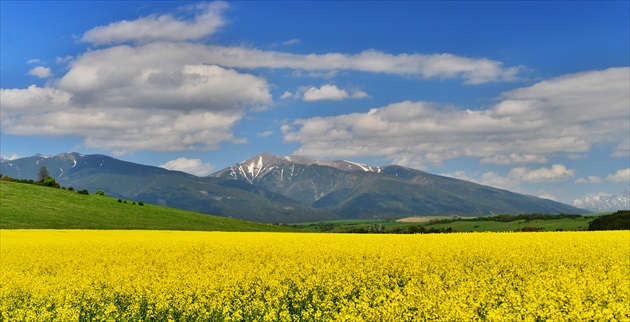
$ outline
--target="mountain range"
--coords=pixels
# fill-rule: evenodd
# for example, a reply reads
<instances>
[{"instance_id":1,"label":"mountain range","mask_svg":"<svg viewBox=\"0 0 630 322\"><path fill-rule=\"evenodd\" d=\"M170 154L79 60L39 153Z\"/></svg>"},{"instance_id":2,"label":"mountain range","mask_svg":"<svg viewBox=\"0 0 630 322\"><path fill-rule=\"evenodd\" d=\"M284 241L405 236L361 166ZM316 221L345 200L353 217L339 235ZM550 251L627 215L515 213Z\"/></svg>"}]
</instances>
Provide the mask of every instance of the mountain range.
<instances>
[{"instance_id":1,"label":"mountain range","mask_svg":"<svg viewBox=\"0 0 630 322\"><path fill-rule=\"evenodd\" d=\"M595 212L607 212L630 209L630 188L617 195L603 195L605 194L588 195L577 199L572 202L573 206L589 210Z\"/></svg>"},{"instance_id":2,"label":"mountain range","mask_svg":"<svg viewBox=\"0 0 630 322\"><path fill-rule=\"evenodd\" d=\"M35 179L41 166L46 166L50 174L63 186L93 191L102 189L107 195L204 213L259 222L278 222L283 223L358 218L375 218L386 219L418 215L443 215L476 216L504 213L516 214L527 213L585 213L585 210L550 200L515 193L470 182L394 165L377 167L346 161L317 161L298 156L278 157L265 152L205 177L199 177L187 173L123 161L104 155L85 155L77 153L63 153L55 156L35 156L12 160L0 159L0 173L19 179Z\"/></svg>"}]
</instances>

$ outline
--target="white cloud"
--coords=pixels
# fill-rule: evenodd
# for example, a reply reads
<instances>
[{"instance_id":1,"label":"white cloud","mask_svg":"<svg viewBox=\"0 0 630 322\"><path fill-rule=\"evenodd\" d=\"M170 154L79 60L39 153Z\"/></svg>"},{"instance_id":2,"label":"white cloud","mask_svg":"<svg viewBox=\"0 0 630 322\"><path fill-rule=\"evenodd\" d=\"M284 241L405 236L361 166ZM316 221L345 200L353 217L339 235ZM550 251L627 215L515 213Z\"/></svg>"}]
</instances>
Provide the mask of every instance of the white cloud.
<instances>
[{"instance_id":1,"label":"white cloud","mask_svg":"<svg viewBox=\"0 0 630 322\"><path fill-rule=\"evenodd\" d=\"M630 168L626 168L628 169L621 169L616 172L616 173L606 176L605 180L612 182L623 182L630 183Z\"/></svg>"},{"instance_id":2,"label":"white cloud","mask_svg":"<svg viewBox=\"0 0 630 322\"><path fill-rule=\"evenodd\" d=\"M286 46L297 44L301 43L300 39L296 38L292 38L294 39L287 40L282 42L281 45Z\"/></svg>"},{"instance_id":3,"label":"white cloud","mask_svg":"<svg viewBox=\"0 0 630 322\"><path fill-rule=\"evenodd\" d=\"M550 200L555 201L559 201L557 197L548 193L541 193L543 194L539 194L538 197L541 198Z\"/></svg>"},{"instance_id":4,"label":"white cloud","mask_svg":"<svg viewBox=\"0 0 630 322\"><path fill-rule=\"evenodd\" d=\"M616 147L611 155L613 157L626 157L630 156L630 138L626 137L624 141L623 141Z\"/></svg>"},{"instance_id":5,"label":"white cloud","mask_svg":"<svg viewBox=\"0 0 630 322\"><path fill-rule=\"evenodd\" d=\"M484 185L495 187L508 190L512 190L517 187L519 183L516 179L509 176L504 176L492 171L482 174L482 179L480 183Z\"/></svg>"},{"instance_id":6,"label":"white cloud","mask_svg":"<svg viewBox=\"0 0 630 322\"><path fill-rule=\"evenodd\" d=\"M304 93L303 98L306 101L333 100L342 100L348 98L348 93L344 90L339 89L334 85L324 85L319 88L313 87L308 88Z\"/></svg>"},{"instance_id":7,"label":"white cloud","mask_svg":"<svg viewBox=\"0 0 630 322\"><path fill-rule=\"evenodd\" d=\"M26 89L1 89L2 109L1 121L3 133L22 135L40 135L73 136L83 138L85 146L109 150L117 154L122 154L140 150L216 149L222 142L242 143L247 141L234 136L231 129L249 111L264 110L273 104L268 84L264 79L227 68L197 63L190 59L172 59L169 53L145 47L118 46L101 50L88 51L71 62L69 71L57 82L48 85L53 87L40 87L33 85Z\"/></svg>"},{"instance_id":8,"label":"white cloud","mask_svg":"<svg viewBox=\"0 0 630 322\"><path fill-rule=\"evenodd\" d=\"M511 154L499 155L495 155L485 156L479 161L482 163L502 165L518 164L541 163L547 163L547 157L543 155L530 154L518 153L509 153Z\"/></svg>"},{"instance_id":9,"label":"white cloud","mask_svg":"<svg viewBox=\"0 0 630 322\"><path fill-rule=\"evenodd\" d=\"M488 110L476 111L455 109L425 102L406 101L372 109L368 112L295 120L283 130L285 141L301 144L296 154L323 157L353 157L376 156L396 160L405 157L407 163L422 164L428 162L438 165L445 160L461 157L479 157L484 163L509 164L544 163L553 155L560 153L567 155L583 155L589 152L592 145L604 142L625 142L630 124L630 91L630 68L625 67L567 75L541 82L531 86L504 93L503 100Z\"/></svg>"},{"instance_id":10,"label":"white cloud","mask_svg":"<svg viewBox=\"0 0 630 322\"><path fill-rule=\"evenodd\" d=\"M366 92L359 90L354 90L351 95L351 98L356 99L360 99L367 98L371 97Z\"/></svg>"},{"instance_id":11,"label":"white cloud","mask_svg":"<svg viewBox=\"0 0 630 322\"><path fill-rule=\"evenodd\" d=\"M137 19L132 21L125 21L115 22L105 26L96 27L86 32L81 40L98 45L126 43L130 41L144 43L155 41L182 41L199 39L214 33L227 22L221 15L228 7L228 3L220 1L212 3L202 4L195 6L195 15L193 19L186 21L167 14L158 16L154 15Z\"/></svg>"},{"instance_id":12,"label":"white cloud","mask_svg":"<svg viewBox=\"0 0 630 322\"><path fill-rule=\"evenodd\" d=\"M13 160L25 157L23 155L13 154L10 155L6 157L4 157L0 155L0 158L2 158L6 160Z\"/></svg>"},{"instance_id":13,"label":"white cloud","mask_svg":"<svg viewBox=\"0 0 630 322\"><path fill-rule=\"evenodd\" d=\"M41 60L39 59L31 59L26 62L28 64L32 64L41 63Z\"/></svg>"},{"instance_id":14,"label":"white cloud","mask_svg":"<svg viewBox=\"0 0 630 322\"><path fill-rule=\"evenodd\" d=\"M27 89L2 89L3 112L1 117L3 132L20 135L70 135L84 138L85 146L111 150L118 155L144 149L151 150L216 149L221 142L242 143L246 141L233 136L231 129L248 110L262 110L272 103L267 82L257 77L216 66L198 65L171 66L148 61L143 64L132 64L116 51L110 55L107 51L94 53L100 58L93 61L90 51L73 62L70 70L58 83L60 89L32 86ZM116 58L122 66L116 67ZM126 57L133 61L134 57Z\"/></svg>"},{"instance_id":15,"label":"white cloud","mask_svg":"<svg viewBox=\"0 0 630 322\"><path fill-rule=\"evenodd\" d=\"M265 131L257 133L258 136L262 137L266 137L270 136L275 132L268 130L266 131Z\"/></svg>"},{"instance_id":16,"label":"white cloud","mask_svg":"<svg viewBox=\"0 0 630 322\"><path fill-rule=\"evenodd\" d=\"M460 170L450 173L442 173L438 175L440 175L471 182L479 183L479 182L476 178L476 174L469 174L462 170Z\"/></svg>"},{"instance_id":17,"label":"white cloud","mask_svg":"<svg viewBox=\"0 0 630 322\"><path fill-rule=\"evenodd\" d=\"M510 170L508 176L523 182L556 182L565 181L570 178L575 174L575 171L571 169L567 169L564 165L560 164L555 164L550 168L541 168L532 170L524 167L520 167Z\"/></svg>"},{"instance_id":18,"label":"white cloud","mask_svg":"<svg viewBox=\"0 0 630 322\"><path fill-rule=\"evenodd\" d=\"M50 67L38 66L29 70L28 75L35 76L37 76L39 78L47 78L51 76L52 75Z\"/></svg>"},{"instance_id":19,"label":"white cloud","mask_svg":"<svg viewBox=\"0 0 630 322\"><path fill-rule=\"evenodd\" d=\"M542 167L537 169L531 169L524 167L519 167L511 169L506 175L502 175L493 171L483 173L480 180L469 180L471 181L498 188L510 190L518 190L518 187L523 183L554 182L566 181L574 175L575 171L571 169L567 169L564 165L556 164L549 168ZM459 175L466 175L464 173Z\"/></svg>"},{"instance_id":20,"label":"white cloud","mask_svg":"<svg viewBox=\"0 0 630 322\"><path fill-rule=\"evenodd\" d=\"M188 159L184 157L177 158L179 159L169 161L162 165L159 166L166 169L185 172L199 176L205 176L215 169L214 165L210 163L205 163L198 159Z\"/></svg>"},{"instance_id":21,"label":"white cloud","mask_svg":"<svg viewBox=\"0 0 630 322\"><path fill-rule=\"evenodd\" d=\"M314 87L304 88L300 90L304 92L303 95L303 100L306 101L333 100L342 100L350 98L355 99L359 99L368 98L369 96L366 92L359 90L354 90L351 95L345 89L340 89L334 85L327 84L320 87L321 88Z\"/></svg>"},{"instance_id":22,"label":"white cloud","mask_svg":"<svg viewBox=\"0 0 630 322\"><path fill-rule=\"evenodd\" d=\"M266 51L257 49L238 47L211 46L195 43L153 42L134 47L125 46L111 47L111 50L123 51L133 56L140 56L152 61L161 58L168 58L161 61L166 64L197 64L202 62L232 68L283 68L294 69L298 74L302 71L307 71L309 77L328 77L336 75L337 71L348 70L376 73L383 73L404 76L417 76L429 79L439 79L460 78L469 84L477 84L501 81L510 81L517 78L518 67L503 68L500 62L483 59L474 59L451 55L400 54L396 55L369 50L354 54L331 53L303 55L277 51ZM90 55L96 59L101 51L92 51Z\"/></svg>"},{"instance_id":23,"label":"white cloud","mask_svg":"<svg viewBox=\"0 0 630 322\"><path fill-rule=\"evenodd\" d=\"M285 91L280 97L280 99L288 99L294 97L294 94L290 93L292 92Z\"/></svg>"},{"instance_id":24,"label":"white cloud","mask_svg":"<svg viewBox=\"0 0 630 322\"><path fill-rule=\"evenodd\" d=\"M597 176L589 176L586 178L579 178L574 182L579 183L597 183L595 184L603 183L604 181L603 179Z\"/></svg>"},{"instance_id":25,"label":"white cloud","mask_svg":"<svg viewBox=\"0 0 630 322\"><path fill-rule=\"evenodd\" d=\"M68 55L64 57L56 57L55 61L59 64L65 63L70 61L75 57Z\"/></svg>"}]
</instances>

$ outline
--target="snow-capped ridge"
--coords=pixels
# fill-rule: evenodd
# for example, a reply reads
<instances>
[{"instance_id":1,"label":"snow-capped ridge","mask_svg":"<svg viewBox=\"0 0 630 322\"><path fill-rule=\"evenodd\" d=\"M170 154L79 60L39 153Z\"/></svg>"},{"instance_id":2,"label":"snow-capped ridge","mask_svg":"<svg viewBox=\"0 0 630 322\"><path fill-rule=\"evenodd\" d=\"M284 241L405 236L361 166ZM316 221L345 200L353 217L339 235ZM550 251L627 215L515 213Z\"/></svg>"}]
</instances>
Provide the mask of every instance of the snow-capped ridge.
<instances>
[{"instance_id":1,"label":"snow-capped ridge","mask_svg":"<svg viewBox=\"0 0 630 322\"><path fill-rule=\"evenodd\" d=\"M630 188L616 195L600 194L593 194L584 196L573 201L572 206L596 212L606 212L630 209Z\"/></svg>"},{"instance_id":2,"label":"snow-capped ridge","mask_svg":"<svg viewBox=\"0 0 630 322\"><path fill-rule=\"evenodd\" d=\"M228 168L211 175L212 176L219 176L223 173L228 172L231 177L235 179L242 178L251 184L256 180L263 177L270 172L279 169L281 181L288 180L295 174L295 165L315 165L331 167L345 171L359 171L380 173L382 168L345 160L335 161L327 161L313 160L299 155L283 156L281 157L265 152L233 165ZM290 169L290 173L284 171Z\"/></svg>"}]
</instances>

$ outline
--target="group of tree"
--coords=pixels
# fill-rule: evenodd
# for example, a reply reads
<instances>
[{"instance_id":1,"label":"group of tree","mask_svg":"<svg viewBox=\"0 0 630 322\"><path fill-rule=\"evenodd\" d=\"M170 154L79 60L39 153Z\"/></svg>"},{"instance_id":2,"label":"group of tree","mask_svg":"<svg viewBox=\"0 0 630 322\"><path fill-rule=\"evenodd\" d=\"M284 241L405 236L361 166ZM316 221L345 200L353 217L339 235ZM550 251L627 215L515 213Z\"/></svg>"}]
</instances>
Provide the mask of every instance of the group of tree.
<instances>
[{"instance_id":1,"label":"group of tree","mask_svg":"<svg viewBox=\"0 0 630 322\"><path fill-rule=\"evenodd\" d=\"M37 180L29 179L18 179L14 178L4 175L0 174L0 180L29 184L33 184L37 185L50 187L55 188L59 188L65 190L71 191L75 191L73 187L63 187L58 183L56 181L54 177L50 176L48 171L46 167L42 166L39 170L37 176ZM80 190L76 193L83 194L89 194L88 190Z\"/></svg>"},{"instance_id":2,"label":"group of tree","mask_svg":"<svg viewBox=\"0 0 630 322\"><path fill-rule=\"evenodd\" d=\"M521 214L517 215L505 214L501 214L493 216L475 217L470 218L462 217L448 219L432 220L431 223L440 224L444 224L456 222L461 221L484 221L505 222L509 222L521 220L528 222L536 220L551 220L567 218L574 219L582 218L584 216L577 214L549 214L533 213L531 214Z\"/></svg>"},{"instance_id":3,"label":"group of tree","mask_svg":"<svg viewBox=\"0 0 630 322\"><path fill-rule=\"evenodd\" d=\"M607 215L598 216L589 223L588 230L592 231L601 230L630 230L630 210L620 210L615 213Z\"/></svg>"}]
</instances>

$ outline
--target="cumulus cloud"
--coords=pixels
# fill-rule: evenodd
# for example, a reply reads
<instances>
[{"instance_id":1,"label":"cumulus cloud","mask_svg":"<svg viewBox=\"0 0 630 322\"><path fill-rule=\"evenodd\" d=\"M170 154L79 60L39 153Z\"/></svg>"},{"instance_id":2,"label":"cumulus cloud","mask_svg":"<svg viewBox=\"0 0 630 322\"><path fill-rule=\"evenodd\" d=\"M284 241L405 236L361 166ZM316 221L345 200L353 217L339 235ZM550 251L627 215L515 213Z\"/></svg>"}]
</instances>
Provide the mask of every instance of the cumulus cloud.
<instances>
[{"instance_id":1,"label":"cumulus cloud","mask_svg":"<svg viewBox=\"0 0 630 322\"><path fill-rule=\"evenodd\" d=\"M294 97L294 94L290 93L292 92L286 91L280 96L280 99L288 99Z\"/></svg>"},{"instance_id":2,"label":"cumulus cloud","mask_svg":"<svg viewBox=\"0 0 630 322\"><path fill-rule=\"evenodd\" d=\"M89 42L96 45L115 44L130 42L136 42L145 43L155 41L182 41L199 39L214 33L227 22L221 15L228 7L228 3L220 1L206 4L200 4L195 6L195 14L193 18L189 20L183 20L168 14L162 15L152 15L147 17L143 17L136 20L115 22L105 26L96 27L86 32L83 36L81 40L85 42Z\"/></svg>"},{"instance_id":3,"label":"cumulus cloud","mask_svg":"<svg viewBox=\"0 0 630 322\"><path fill-rule=\"evenodd\" d=\"M612 182L624 182L629 183L630 181L630 168L626 168L628 169L621 169L616 172L616 173L606 176L605 180Z\"/></svg>"},{"instance_id":4,"label":"cumulus cloud","mask_svg":"<svg viewBox=\"0 0 630 322\"><path fill-rule=\"evenodd\" d=\"M511 169L507 174L503 175L493 171L489 171L482 174L480 180L469 180L481 184L509 190L518 190L518 187L523 183L556 182L566 181L575 175L575 170L566 168L563 164L555 164L548 168L543 167L536 169L532 169L524 167L519 167ZM466 177L465 171L458 174L465 177Z\"/></svg>"},{"instance_id":5,"label":"cumulus cloud","mask_svg":"<svg viewBox=\"0 0 630 322\"><path fill-rule=\"evenodd\" d=\"M257 77L217 66L199 65L167 66L169 64L141 64L109 69L109 64L115 65L111 59L121 58L120 64L125 65L125 58L116 55L106 56L92 61L89 53L73 62L71 69L58 83L59 88L30 86L26 89L2 89L3 112L1 117L3 132L21 135L70 135L84 138L84 144L88 147L108 149L119 155L141 149L154 150L214 149L222 142L239 143L247 142L233 135L231 129L244 115L247 111L263 109L271 103L271 95L266 81Z\"/></svg>"},{"instance_id":6,"label":"cumulus cloud","mask_svg":"<svg viewBox=\"0 0 630 322\"><path fill-rule=\"evenodd\" d=\"M574 176L575 171L571 169L567 169L564 165L560 164L554 164L551 168L547 168L531 169L524 167L520 167L510 170L508 176L524 182L556 182L565 181L570 178Z\"/></svg>"},{"instance_id":7,"label":"cumulus cloud","mask_svg":"<svg viewBox=\"0 0 630 322\"><path fill-rule=\"evenodd\" d=\"M369 96L366 92L359 90L353 90L350 95L347 90L341 89L334 85L327 84L320 87L321 88L314 87L310 87L301 89L303 92L303 100L306 101L334 100L338 101L350 98L355 99L359 99L368 98Z\"/></svg>"},{"instance_id":8,"label":"cumulus cloud","mask_svg":"<svg viewBox=\"0 0 630 322\"><path fill-rule=\"evenodd\" d=\"M309 88L304 92L303 99L306 101L333 100L342 100L348 98L348 93L344 90L339 89L334 85L324 85L319 88L313 87Z\"/></svg>"},{"instance_id":9,"label":"cumulus cloud","mask_svg":"<svg viewBox=\"0 0 630 322\"><path fill-rule=\"evenodd\" d=\"M28 75L35 76L37 76L39 78L48 78L52 75L50 67L38 66L29 70Z\"/></svg>"},{"instance_id":10,"label":"cumulus cloud","mask_svg":"<svg viewBox=\"0 0 630 322\"><path fill-rule=\"evenodd\" d=\"M500 164L545 163L551 155L562 153L566 155L586 154L594 144L605 142L625 142L630 122L630 92L630 68L624 67L567 75L537 83L531 86L507 92L501 96L502 100L488 110L460 110L431 103L406 101L371 109L366 113L356 113L327 117L318 117L295 120L283 128L285 141L301 144L295 154L324 157L353 157L376 156L395 160L402 159L409 164L419 164L430 163L438 165L445 160L461 157L478 157L485 163Z\"/></svg>"},{"instance_id":11,"label":"cumulus cloud","mask_svg":"<svg viewBox=\"0 0 630 322\"><path fill-rule=\"evenodd\" d=\"M32 64L41 63L41 60L39 59L31 59L26 62L28 64Z\"/></svg>"},{"instance_id":12,"label":"cumulus cloud","mask_svg":"<svg viewBox=\"0 0 630 322\"><path fill-rule=\"evenodd\" d=\"M214 165L210 163L205 163L198 159L190 159L183 157L173 160L169 161L162 165L159 166L169 170L173 170L185 172L198 176L205 176L215 169Z\"/></svg>"}]
</instances>

